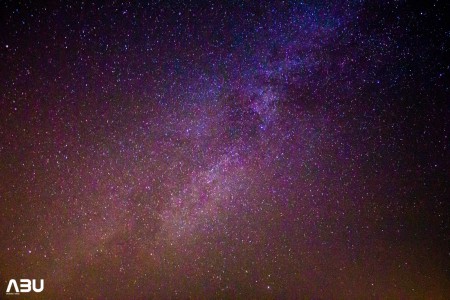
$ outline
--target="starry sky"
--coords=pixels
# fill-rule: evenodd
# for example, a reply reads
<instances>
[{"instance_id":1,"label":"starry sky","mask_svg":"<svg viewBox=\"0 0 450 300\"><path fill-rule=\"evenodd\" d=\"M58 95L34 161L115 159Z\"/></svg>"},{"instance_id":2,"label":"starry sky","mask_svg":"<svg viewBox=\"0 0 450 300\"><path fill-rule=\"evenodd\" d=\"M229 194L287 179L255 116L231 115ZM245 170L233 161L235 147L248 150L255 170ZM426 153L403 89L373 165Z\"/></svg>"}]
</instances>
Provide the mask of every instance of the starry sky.
<instances>
[{"instance_id":1,"label":"starry sky","mask_svg":"<svg viewBox=\"0 0 450 300\"><path fill-rule=\"evenodd\" d=\"M444 299L450 294L449 133L449 28L445 1L335 1L331 4L316 1L228 1L104 1L1 1L0 31L0 298L6 297L5 292L8 279L33 278L46 280L43 293L26 295L27 299L275 299Z\"/></svg>"}]
</instances>

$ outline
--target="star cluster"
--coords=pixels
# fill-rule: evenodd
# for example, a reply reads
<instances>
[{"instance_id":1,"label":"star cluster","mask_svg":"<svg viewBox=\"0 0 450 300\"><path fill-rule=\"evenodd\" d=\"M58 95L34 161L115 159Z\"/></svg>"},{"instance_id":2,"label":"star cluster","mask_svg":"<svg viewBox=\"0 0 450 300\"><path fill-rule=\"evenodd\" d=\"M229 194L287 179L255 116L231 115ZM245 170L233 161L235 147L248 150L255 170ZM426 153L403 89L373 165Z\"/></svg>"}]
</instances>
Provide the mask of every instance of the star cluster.
<instances>
[{"instance_id":1,"label":"star cluster","mask_svg":"<svg viewBox=\"0 0 450 300\"><path fill-rule=\"evenodd\" d=\"M390 298L395 299L443 299L450 293L448 244L449 238L448 62L448 33L442 0L420 5L402 1L339 1L333 4L292 1L234 1L70 2L7 1L1 4L0 71L0 273L2 296L9 278L45 278L45 291L29 296L47 299L147 299L151 298L336 299Z\"/></svg>"}]
</instances>

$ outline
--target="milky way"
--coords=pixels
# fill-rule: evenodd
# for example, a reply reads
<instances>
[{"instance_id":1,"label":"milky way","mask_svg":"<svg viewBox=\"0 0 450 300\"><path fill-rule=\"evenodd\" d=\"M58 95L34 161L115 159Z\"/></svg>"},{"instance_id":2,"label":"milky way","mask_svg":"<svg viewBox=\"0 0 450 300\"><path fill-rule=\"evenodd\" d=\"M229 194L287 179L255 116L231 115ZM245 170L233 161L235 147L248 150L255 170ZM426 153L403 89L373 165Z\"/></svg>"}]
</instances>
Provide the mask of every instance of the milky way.
<instances>
[{"instance_id":1,"label":"milky way","mask_svg":"<svg viewBox=\"0 0 450 300\"><path fill-rule=\"evenodd\" d=\"M449 227L448 72L448 32L442 0L420 5L407 2L363 1L320 3L247 1L123 3L38 3L9 1L1 4L0 69L0 282L2 299L9 279L32 278L45 279L45 289L41 294L31 293L26 297L48 299L137 299L162 298L325 299L410 298L445 299L450 293Z\"/></svg>"}]
</instances>

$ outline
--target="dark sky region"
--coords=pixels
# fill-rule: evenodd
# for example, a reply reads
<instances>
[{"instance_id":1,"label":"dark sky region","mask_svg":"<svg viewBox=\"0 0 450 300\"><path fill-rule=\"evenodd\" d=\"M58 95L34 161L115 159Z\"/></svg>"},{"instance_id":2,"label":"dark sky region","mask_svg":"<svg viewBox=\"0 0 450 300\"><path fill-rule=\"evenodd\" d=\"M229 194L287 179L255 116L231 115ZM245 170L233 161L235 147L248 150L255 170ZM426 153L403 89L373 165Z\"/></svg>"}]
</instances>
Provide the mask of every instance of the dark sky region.
<instances>
[{"instance_id":1,"label":"dark sky region","mask_svg":"<svg viewBox=\"0 0 450 300\"><path fill-rule=\"evenodd\" d=\"M0 32L0 299L57 299L448 299L450 294L449 217L449 31L447 1L335 1L232 1L1 1ZM9 279L45 279L44 292L9 296L4 293Z\"/></svg>"}]
</instances>

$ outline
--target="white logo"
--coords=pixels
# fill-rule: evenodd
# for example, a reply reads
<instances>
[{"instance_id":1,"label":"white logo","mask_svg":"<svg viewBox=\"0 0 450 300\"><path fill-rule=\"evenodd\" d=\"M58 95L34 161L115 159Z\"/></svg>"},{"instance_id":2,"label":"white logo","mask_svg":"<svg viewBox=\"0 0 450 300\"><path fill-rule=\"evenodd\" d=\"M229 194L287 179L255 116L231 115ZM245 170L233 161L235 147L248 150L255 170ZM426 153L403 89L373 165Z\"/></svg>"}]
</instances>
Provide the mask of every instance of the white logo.
<instances>
[{"instance_id":1,"label":"white logo","mask_svg":"<svg viewBox=\"0 0 450 300\"><path fill-rule=\"evenodd\" d=\"M40 285L39 289L36 285L36 281L35 279L31 280L27 279L20 279L20 289L15 279L11 279L8 284L7 291L6 289L6 294L11 295L20 295L21 291L23 293L27 293L32 291L32 290L37 293L42 292L44 289L44 279L40 279ZM13 289L13 292L11 292L11 289Z\"/></svg>"}]
</instances>

